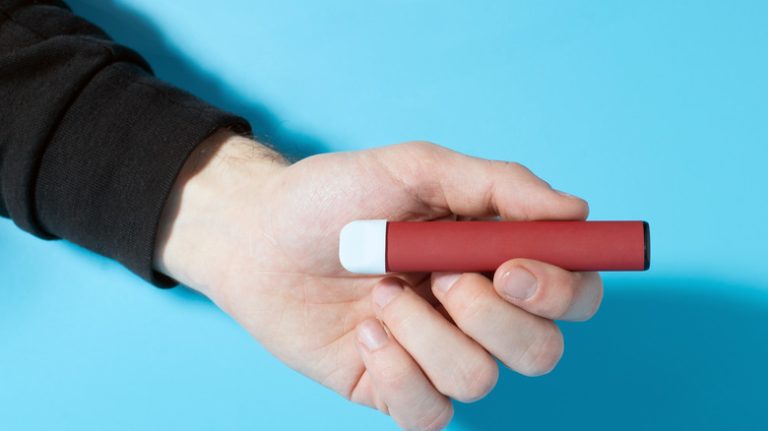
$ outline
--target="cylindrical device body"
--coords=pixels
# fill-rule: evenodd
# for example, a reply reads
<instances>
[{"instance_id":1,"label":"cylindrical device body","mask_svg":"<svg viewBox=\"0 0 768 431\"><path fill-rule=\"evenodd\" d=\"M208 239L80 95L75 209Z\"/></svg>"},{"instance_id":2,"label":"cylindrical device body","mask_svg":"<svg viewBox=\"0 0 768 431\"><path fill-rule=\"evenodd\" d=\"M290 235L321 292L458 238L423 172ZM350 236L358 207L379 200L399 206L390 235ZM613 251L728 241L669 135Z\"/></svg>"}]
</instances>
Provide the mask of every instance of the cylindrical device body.
<instances>
[{"instance_id":1,"label":"cylindrical device body","mask_svg":"<svg viewBox=\"0 0 768 431\"><path fill-rule=\"evenodd\" d=\"M650 262L649 228L647 223L642 221L468 221L464 222L437 221L433 222L388 222L386 230L386 271L391 272L417 272L450 271L477 272L494 271L501 263L514 258L527 258L543 261L573 271L611 271L648 269Z\"/></svg>"}]
</instances>

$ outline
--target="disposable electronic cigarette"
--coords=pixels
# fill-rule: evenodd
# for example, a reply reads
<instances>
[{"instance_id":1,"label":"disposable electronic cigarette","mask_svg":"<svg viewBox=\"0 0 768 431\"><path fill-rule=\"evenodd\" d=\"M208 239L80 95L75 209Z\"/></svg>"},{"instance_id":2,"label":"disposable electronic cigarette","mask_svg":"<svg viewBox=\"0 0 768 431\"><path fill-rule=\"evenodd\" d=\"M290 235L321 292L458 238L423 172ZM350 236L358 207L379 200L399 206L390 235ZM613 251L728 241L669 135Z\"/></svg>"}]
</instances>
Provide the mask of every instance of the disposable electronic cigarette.
<instances>
[{"instance_id":1,"label":"disposable electronic cigarette","mask_svg":"<svg viewBox=\"0 0 768 431\"><path fill-rule=\"evenodd\" d=\"M389 222L385 220L358 220L345 225L340 234L339 255L342 266L350 272L365 274L382 274L388 272L431 272L438 271L479 272L494 271L501 263L514 258L527 258L547 262L572 271L638 271L648 269L650 264L650 239L648 223L643 221L540 221L522 222L500 221L457 221Z\"/></svg>"}]
</instances>

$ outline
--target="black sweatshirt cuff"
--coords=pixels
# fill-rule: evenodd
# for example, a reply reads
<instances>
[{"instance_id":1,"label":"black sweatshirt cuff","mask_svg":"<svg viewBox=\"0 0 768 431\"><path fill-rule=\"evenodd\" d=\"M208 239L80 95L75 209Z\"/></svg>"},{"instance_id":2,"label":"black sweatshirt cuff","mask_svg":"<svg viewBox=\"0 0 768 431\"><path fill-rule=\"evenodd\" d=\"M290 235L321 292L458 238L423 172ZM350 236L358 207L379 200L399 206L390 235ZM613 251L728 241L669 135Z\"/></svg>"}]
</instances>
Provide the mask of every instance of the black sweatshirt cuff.
<instances>
[{"instance_id":1,"label":"black sweatshirt cuff","mask_svg":"<svg viewBox=\"0 0 768 431\"><path fill-rule=\"evenodd\" d=\"M250 133L249 125L241 118L221 111L196 98L153 77L147 63L135 52L112 41L98 28L71 13L60 0L0 0L0 216L11 217L18 226L42 238L63 238L121 262L139 275L158 286L172 286L174 281L154 271L152 265L156 233L164 205L176 177L193 148L220 128L229 128L238 133Z\"/></svg>"},{"instance_id":2,"label":"black sweatshirt cuff","mask_svg":"<svg viewBox=\"0 0 768 431\"><path fill-rule=\"evenodd\" d=\"M221 111L187 93L159 81L134 63L112 63L95 75L63 116L41 159L35 191L35 202L38 224L46 233L72 241L96 252L118 260L134 272L157 286L168 287L176 284L173 280L153 270L154 243L162 210L175 179L188 156L196 145L221 128L229 128L238 133L250 133L250 127L244 119Z\"/></svg>"}]
</instances>

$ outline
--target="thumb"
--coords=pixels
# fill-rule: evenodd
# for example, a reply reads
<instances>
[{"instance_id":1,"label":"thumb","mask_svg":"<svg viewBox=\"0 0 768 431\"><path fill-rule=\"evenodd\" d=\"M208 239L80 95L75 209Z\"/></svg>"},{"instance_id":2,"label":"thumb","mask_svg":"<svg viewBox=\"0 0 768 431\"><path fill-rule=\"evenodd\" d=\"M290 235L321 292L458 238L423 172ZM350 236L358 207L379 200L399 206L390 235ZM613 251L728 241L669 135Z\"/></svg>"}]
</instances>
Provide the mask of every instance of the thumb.
<instances>
[{"instance_id":1,"label":"thumb","mask_svg":"<svg viewBox=\"0 0 768 431\"><path fill-rule=\"evenodd\" d=\"M380 157L397 181L416 195L417 199L437 212L448 212L462 216L477 217L499 216L506 220L576 220L587 219L589 208L587 202L579 198L556 190L520 163L485 159L465 155L435 144L424 142L411 142L378 149Z\"/></svg>"}]
</instances>

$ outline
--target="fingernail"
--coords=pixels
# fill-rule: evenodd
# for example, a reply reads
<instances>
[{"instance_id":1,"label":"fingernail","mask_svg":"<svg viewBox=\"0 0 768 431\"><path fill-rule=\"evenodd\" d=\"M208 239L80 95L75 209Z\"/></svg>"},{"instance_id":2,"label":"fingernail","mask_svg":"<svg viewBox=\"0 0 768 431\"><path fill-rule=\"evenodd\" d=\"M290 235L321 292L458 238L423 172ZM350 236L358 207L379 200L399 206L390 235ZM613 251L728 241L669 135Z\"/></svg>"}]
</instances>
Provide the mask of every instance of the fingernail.
<instances>
[{"instance_id":1,"label":"fingernail","mask_svg":"<svg viewBox=\"0 0 768 431\"><path fill-rule=\"evenodd\" d=\"M460 273L435 273L433 280L433 287L442 294L446 294L450 289L456 282L462 274Z\"/></svg>"},{"instance_id":2,"label":"fingernail","mask_svg":"<svg viewBox=\"0 0 768 431\"><path fill-rule=\"evenodd\" d=\"M537 289L537 279L528 271L521 267L515 267L503 275L501 289L503 294L510 299L523 300L527 299L533 296Z\"/></svg>"},{"instance_id":3,"label":"fingernail","mask_svg":"<svg viewBox=\"0 0 768 431\"><path fill-rule=\"evenodd\" d=\"M379 322L371 319L359 324L357 332L357 339L362 344L370 351L374 351L379 349L385 345L388 339L386 332Z\"/></svg>"},{"instance_id":4,"label":"fingernail","mask_svg":"<svg viewBox=\"0 0 768 431\"><path fill-rule=\"evenodd\" d=\"M377 307L382 308L384 307L403 291L403 287L399 279L389 278L381 281L373 290L373 300Z\"/></svg>"}]
</instances>

